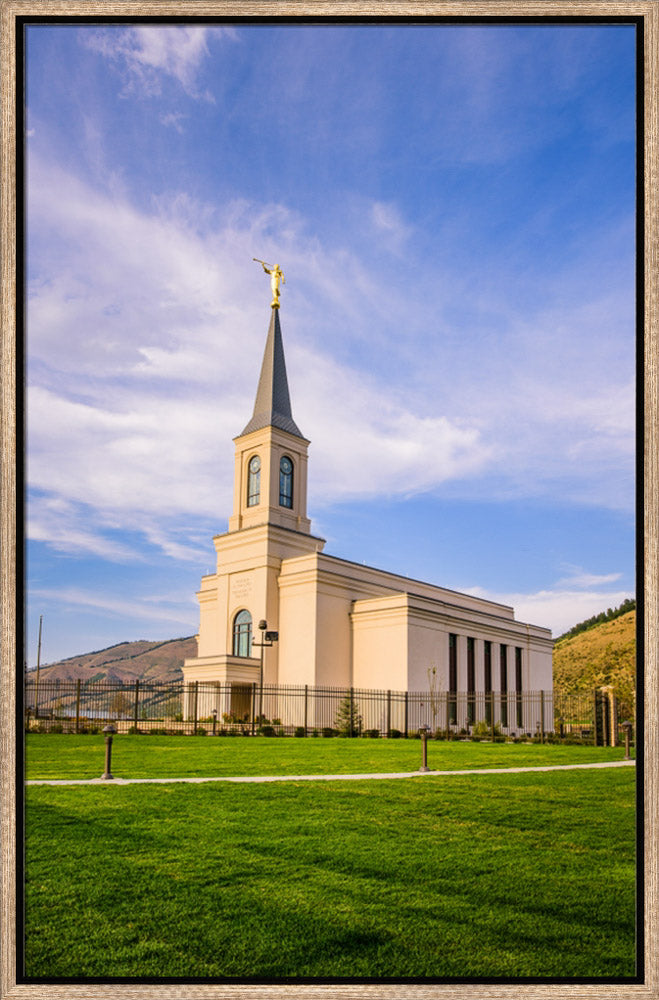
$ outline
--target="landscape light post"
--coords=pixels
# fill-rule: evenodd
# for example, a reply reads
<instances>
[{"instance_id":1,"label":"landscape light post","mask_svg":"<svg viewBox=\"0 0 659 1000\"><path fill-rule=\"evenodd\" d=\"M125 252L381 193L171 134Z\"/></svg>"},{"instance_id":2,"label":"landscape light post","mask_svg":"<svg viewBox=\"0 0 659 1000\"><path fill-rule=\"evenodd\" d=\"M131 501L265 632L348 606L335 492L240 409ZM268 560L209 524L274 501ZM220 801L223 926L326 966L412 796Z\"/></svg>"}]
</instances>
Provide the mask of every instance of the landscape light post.
<instances>
[{"instance_id":1,"label":"landscape light post","mask_svg":"<svg viewBox=\"0 0 659 1000\"><path fill-rule=\"evenodd\" d=\"M624 731L625 737L625 760L630 760L630 735L632 727L632 723L630 721L626 721L621 725Z\"/></svg>"},{"instance_id":2,"label":"landscape light post","mask_svg":"<svg viewBox=\"0 0 659 1000\"><path fill-rule=\"evenodd\" d=\"M430 770L427 763L427 738L431 728L425 723L419 727L419 732L421 736L423 748L423 762L420 771L423 772L427 772Z\"/></svg>"},{"instance_id":3,"label":"landscape light post","mask_svg":"<svg viewBox=\"0 0 659 1000\"><path fill-rule=\"evenodd\" d=\"M111 772L111 756L113 735L117 733L116 728L111 724L103 728L103 732L106 734L105 739L106 752L105 755L105 773L100 777L104 780L112 780L113 776Z\"/></svg>"},{"instance_id":4,"label":"landscape light post","mask_svg":"<svg viewBox=\"0 0 659 1000\"><path fill-rule=\"evenodd\" d=\"M267 620L260 620L258 626L261 633L261 643L253 641L252 645L260 647L260 667L259 690L259 718L262 725L263 713L263 695L264 673L264 649L273 645L278 639L278 631L267 631Z\"/></svg>"}]
</instances>

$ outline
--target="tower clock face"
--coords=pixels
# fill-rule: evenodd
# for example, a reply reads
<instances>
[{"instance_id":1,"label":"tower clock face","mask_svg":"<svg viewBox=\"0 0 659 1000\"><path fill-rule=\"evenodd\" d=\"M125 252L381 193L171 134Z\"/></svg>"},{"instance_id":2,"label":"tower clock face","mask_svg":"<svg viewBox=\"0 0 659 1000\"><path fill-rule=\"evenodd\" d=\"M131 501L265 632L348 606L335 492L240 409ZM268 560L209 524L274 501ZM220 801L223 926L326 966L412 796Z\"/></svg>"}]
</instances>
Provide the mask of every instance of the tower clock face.
<instances>
[{"instance_id":1,"label":"tower clock face","mask_svg":"<svg viewBox=\"0 0 659 1000\"><path fill-rule=\"evenodd\" d=\"M261 466L260 458L257 456L255 456L250 460L249 467L250 472L255 473L259 471Z\"/></svg>"},{"instance_id":2,"label":"tower clock face","mask_svg":"<svg viewBox=\"0 0 659 1000\"><path fill-rule=\"evenodd\" d=\"M289 474L292 470L292 463L289 458L283 457L280 465L281 469L285 474Z\"/></svg>"}]
</instances>

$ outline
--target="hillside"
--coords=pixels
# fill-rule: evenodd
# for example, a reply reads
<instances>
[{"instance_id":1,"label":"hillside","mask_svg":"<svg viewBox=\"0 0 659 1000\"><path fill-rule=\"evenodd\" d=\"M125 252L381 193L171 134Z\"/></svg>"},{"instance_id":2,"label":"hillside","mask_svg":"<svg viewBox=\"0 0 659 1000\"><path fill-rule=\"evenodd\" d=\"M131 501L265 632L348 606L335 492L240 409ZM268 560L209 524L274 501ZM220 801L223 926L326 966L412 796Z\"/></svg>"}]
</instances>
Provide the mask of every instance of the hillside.
<instances>
[{"instance_id":1,"label":"hillside","mask_svg":"<svg viewBox=\"0 0 659 1000\"><path fill-rule=\"evenodd\" d=\"M93 680L124 683L132 683L136 680L158 683L182 681L182 666L184 658L197 656L197 644L194 636L158 642L152 642L143 640L123 643L98 651L77 656L42 666L40 672L40 680L74 680L79 678L84 681ZM30 671L29 676L34 676L34 671Z\"/></svg>"},{"instance_id":2,"label":"hillside","mask_svg":"<svg viewBox=\"0 0 659 1000\"><path fill-rule=\"evenodd\" d=\"M631 611L611 621L604 622L570 637L558 640L555 645L553 658L554 670L554 688L569 693L583 693L592 691L596 687L611 685L629 714L634 704L636 636L636 611Z\"/></svg>"}]
</instances>

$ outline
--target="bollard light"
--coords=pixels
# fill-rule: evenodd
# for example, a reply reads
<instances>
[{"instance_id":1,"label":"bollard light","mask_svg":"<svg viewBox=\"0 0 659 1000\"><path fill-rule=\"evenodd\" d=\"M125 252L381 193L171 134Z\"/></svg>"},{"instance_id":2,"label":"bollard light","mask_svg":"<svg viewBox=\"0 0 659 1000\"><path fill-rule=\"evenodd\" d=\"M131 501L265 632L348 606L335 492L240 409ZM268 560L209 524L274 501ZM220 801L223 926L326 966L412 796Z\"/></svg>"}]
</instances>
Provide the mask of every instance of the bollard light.
<instances>
[{"instance_id":1,"label":"bollard light","mask_svg":"<svg viewBox=\"0 0 659 1000\"><path fill-rule=\"evenodd\" d=\"M113 776L111 772L111 759L112 741L113 737L117 732L116 728L111 723L108 726L104 727L106 751L105 758L105 773L100 777L104 780L112 780Z\"/></svg>"},{"instance_id":2,"label":"bollard light","mask_svg":"<svg viewBox=\"0 0 659 1000\"><path fill-rule=\"evenodd\" d=\"M419 732L421 736L423 747L423 762L420 771L423 772L427 772L430 770L427 764L427 741L430 730L430 727L424 723L419 728Z\"/></svg>"},{"instance_id":3,"label":"bollard light","mask_svg":"<svg viewBox=\"0 0 659 1000\"><path fill-rule=\"evenodd\" d=\"M632 728L632 723L628 720L621 724L624 731L625 737L625 760L630 760L630 736Z\"/></svg>"}]
</instances>

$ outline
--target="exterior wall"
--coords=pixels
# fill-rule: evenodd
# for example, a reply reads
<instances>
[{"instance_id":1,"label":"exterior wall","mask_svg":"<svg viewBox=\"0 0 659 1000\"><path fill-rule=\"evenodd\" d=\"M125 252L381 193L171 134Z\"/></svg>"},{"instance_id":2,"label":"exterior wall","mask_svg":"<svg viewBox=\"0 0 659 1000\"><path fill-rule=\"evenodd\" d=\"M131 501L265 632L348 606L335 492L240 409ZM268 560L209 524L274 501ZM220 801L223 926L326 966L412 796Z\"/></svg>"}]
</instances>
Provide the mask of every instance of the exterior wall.
<instances>
[{"instance_id":1,"label":"exterior wall","mask_svg":"<svg viewBox=\"0 0 659 1000\"><path fill-rule=\"evenodd\" d=\"M242 610L248 610L252 619L252 639L262 641L257 622L265 618L270 630L281 631L278 580L284 558L321 549L325 542L313 536L266 524L218 536L214 539L217 556L217 573L203 578L198 596L200 601L200 627L197 652L200 659L231 657L235 615ZM280 645L276 643L271 647L264 648L264 683L281 683L278 666ZM184 665L184 679L198 679L191 669L196 661L188 660ZM235 662L224 680L240 680ZM253 647L253 657L260 661L260 648Z\"/></svg>"},{"instance_id":2,"label":"exterior wall","mask_svg":"<svg viewBox=\"0 0 659 1000\"><path fill-rule=\"evenodd\" d=\"M408 656L408 599L406 594L398 594L391 597L363 600L355 602L350 616L353 634L353 687L386 690L405 690L407 686Z\"/></svg>"},{"instance_id":3,"label":"exterior wall","mask_svg":"<svg viewBox=\"0 0 659 1000\"><path fill-rule=\"evenodd\" d=\"M279 597L279 683L292 685L315 684L315 670L317 619L317 606L315 576L311 571L298 574L293 579L287 579L284 575L287 563L283 563L283 570L278 579Z\"/></svg>"}]
</instances>

